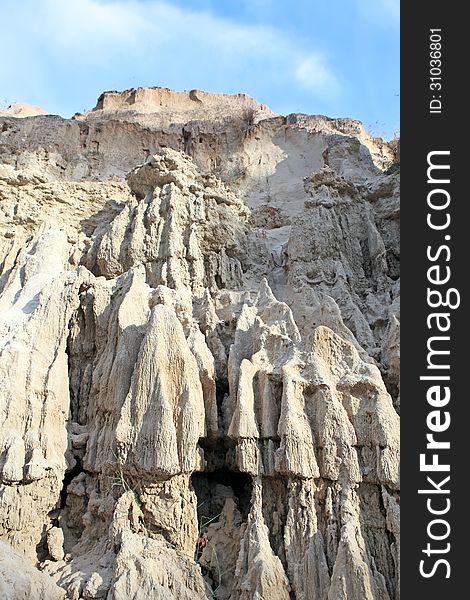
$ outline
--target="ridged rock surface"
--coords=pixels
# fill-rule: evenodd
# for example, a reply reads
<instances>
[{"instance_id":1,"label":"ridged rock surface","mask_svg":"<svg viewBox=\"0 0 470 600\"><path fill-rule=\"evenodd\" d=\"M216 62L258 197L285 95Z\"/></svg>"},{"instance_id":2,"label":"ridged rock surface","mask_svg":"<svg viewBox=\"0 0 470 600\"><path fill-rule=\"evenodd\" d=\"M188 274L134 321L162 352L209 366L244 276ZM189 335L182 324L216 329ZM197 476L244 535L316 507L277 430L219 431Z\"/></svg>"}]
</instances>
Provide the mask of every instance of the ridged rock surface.
<instances>
[{"instance_id":1,"label":"ridged rock surface","mask_svg":"<svg viewBox=\"0 0 470 600\"><path fill-rule=\"evenodd\" d=\"M103 93L95 109L69 120L35 111L10 109L0 114L0 590L2 598L237 600L395 600L399 598L399 176L386 171L396 157L394 144L371 138L357 121L300 115L281 117L249 97L155 88Z\"/></svg>"}]
</instances>

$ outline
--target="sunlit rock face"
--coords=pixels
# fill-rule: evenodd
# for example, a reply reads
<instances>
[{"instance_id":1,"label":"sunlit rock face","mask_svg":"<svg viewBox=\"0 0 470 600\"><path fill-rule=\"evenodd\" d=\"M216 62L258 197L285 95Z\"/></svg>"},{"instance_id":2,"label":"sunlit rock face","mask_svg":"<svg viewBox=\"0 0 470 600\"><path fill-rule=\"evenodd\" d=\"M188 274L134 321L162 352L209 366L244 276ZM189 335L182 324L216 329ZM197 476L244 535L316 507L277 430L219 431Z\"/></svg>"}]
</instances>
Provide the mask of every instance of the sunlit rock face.
<instances>
[{"instance_id":1,"label":"sunlit rock face","mask_svg":"<svg viewBox=\"0 0 470 600\"><path fill-rule=\"evenodd\" d=\"M399 597L399 175L386 173L395 159L395 144L369 137L358 121L303 115L278 116L248 96L142 89L102 94L95 109L67 120L33 107L10 108L0 113L0 596L7 598L76 599L395 600Z\"/></svg>"}]
</instances>

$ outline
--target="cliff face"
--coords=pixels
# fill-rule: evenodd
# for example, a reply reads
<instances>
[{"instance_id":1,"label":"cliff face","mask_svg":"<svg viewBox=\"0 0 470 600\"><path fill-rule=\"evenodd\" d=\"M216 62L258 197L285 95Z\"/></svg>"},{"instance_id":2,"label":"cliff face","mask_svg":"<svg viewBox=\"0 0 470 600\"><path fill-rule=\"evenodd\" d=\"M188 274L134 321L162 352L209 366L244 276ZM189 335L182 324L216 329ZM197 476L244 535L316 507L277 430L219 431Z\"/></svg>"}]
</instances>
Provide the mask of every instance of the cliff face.
<instances>
[{"instance_id":1,"label":"cliff face","mask_svg":"<svg viewBox=\"0 0 470 600\"><path fill-rule=\"evenodd\" d=\"M24 108L0 114L0 499L0 591L4 598L164 599L287 600L393 600L398 598L399 532L398 518L399 302L399 215L398 176L384 174L395 155L392 145L370 138L357 121L300 115L280 117L247 96L140 89L102 94L95 109L69 120Z\"/></svg>"}]
</instances>

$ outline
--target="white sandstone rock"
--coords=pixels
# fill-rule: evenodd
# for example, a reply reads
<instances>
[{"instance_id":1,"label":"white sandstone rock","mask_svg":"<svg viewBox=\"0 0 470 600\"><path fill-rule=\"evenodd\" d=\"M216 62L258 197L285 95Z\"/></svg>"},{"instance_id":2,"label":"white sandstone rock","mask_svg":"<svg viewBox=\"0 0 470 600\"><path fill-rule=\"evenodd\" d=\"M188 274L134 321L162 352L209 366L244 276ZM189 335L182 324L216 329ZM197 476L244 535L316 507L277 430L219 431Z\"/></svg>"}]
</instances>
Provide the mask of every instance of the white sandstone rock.
<instances>
[{"instance_id":1,"label":"white sandstone rock","mask_svg":"<svg viewBox=\"0 0 470 600\"><path fill-rule=\"evenodd\" d=\"M303 115L278 116L249 97L143 88L103 94L94 110L69 120L23 109L0 111L0 539L0 595L8 599L80 599L361 600L398 600L400 545L399 516L399 177L382 172L396 157L396 146L370 137L358 121Z\"/></svg>"}]
</instances>

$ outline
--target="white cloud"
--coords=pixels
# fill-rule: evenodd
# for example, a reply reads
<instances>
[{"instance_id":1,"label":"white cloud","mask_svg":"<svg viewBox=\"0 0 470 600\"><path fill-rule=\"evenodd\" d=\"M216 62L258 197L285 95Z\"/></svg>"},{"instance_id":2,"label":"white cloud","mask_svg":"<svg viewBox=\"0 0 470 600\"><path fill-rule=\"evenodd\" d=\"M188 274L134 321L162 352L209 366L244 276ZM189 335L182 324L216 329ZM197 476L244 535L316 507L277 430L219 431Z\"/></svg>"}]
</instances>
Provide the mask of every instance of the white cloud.
<instances>
[{"instance_id":1,"label":"white cloud","mask_svg":"<svg viewBox=\"0 0 470 600\"><path fill-rule=\"evenodd\" d=\"M137 42L136 34L144 30L146 26L144 16L138 6L128 2L120 2L104 3L94 0L45 0L44 5L47 21L43 24L46 28L54 32L54 37L50 43L65 48L102 46L122 42ZM40 0L36 3L39 4L44 0Z\"/></svg>"},{"instance_id":2,"label":"white cloud","mask_svg":"<svg viewBox=\"0 0 470 600\"><path fill-rule=\"evenodd\" d=\"M324 56L317 54L313 54L301 60L295 70L295 77L298 82L303 88L317 92L321 95L335 95L339 89L339 84L336 78L326 66Z\"/></svg>"}]
</instances>

